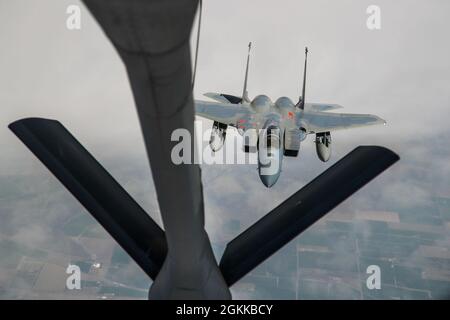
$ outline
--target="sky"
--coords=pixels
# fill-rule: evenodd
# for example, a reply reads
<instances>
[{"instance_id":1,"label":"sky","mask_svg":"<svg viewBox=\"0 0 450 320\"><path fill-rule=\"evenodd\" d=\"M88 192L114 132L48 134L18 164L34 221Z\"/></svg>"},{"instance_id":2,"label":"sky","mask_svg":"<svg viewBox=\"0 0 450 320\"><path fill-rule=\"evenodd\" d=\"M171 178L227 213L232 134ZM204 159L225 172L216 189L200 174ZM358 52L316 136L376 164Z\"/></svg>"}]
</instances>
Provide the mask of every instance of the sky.
<instances>
[{"instance_id":1,"label":"sky","mask_svg":"<svg viewBox=\"0 0 450 320\"><path fill-rule=\"evenodd\" d=\"M414 0L383 1L347 0L283 0L277 1L257 0L237 1L204 0L204 6L195 97L200 99L205 92L221 92L239 95L242 91L247 43L252 40L253 47L248 90L251 97L264 93L275 99L280 96L299 98L305 45L309 47L309 57L306 98L310 102L338 103L344 107L343 112L376 114L387 121L387 125L333 133L333 159L325 165L316 158L312 136L304 142L299 158L285 160L282 175L273 189L268 190L260 182L254 166L203 166L203 175L206 210L206 228L213 242L223 236L220 231L225 220L238 215L244 229L358 145L376 144L389 147L400 155L402 160L364 190L338 208L355 210L370 206L380 201L390 201L406 207L412 207L427 201L431 195L450 196L450 148L448 144L450 104L450 44L448 40L450 2L443 0L418 1ZM44 221L55 221L68 207L76 207L77 203L68 194L7 128L10 122L26 117L43 117L56 119L63 123L153 217L159 224L156 199L132 96L124 67L116 53L84 6L76 0L0 0L0 157L0 177L35 176L24 189L42 189L42 195L26 198L26 191L17 190L17 203L7 203L12 211L7 213L2 229L8 229L11 235L23 243L50 243L49 230ZM66 25L66 7L72 4L81 6L81 30L67 30ZM368 6L373 4L381 7L381 30L369 30L366 25ZM39 224L39 213L44 212L49 203L55 204ZM212 122L203 120L205 130Z\"/></svg>"}]
</instances>

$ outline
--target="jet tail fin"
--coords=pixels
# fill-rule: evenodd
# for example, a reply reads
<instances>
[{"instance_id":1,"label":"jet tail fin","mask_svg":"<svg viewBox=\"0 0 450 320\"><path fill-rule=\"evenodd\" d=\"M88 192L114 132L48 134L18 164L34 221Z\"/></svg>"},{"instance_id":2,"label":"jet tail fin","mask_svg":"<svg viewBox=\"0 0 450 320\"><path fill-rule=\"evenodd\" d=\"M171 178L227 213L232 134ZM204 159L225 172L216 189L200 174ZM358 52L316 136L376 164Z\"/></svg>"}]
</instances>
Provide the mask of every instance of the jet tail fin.
<instances>
[{"instance_id":1,"label":"jet tail fin","mask_svg":"<svg viewBox=\"0 0 450 320\"><path fill-rule=\"evenodd\" d=\"M303 82L302 91L302 95L299 99L299 101L297 104L298 107L303 110L305 105L305 93L306 81L307 63L308 48L306 46L305 49L305 56L304 69Z\"/></svg>"},{"instance_id":2,"label":"jet tail fin","mask_svg":"<svg viewBox=\"0 0 450 320\"><path fill-rule=\"evenodd\" d=\"M252 45L252 42L249 42L248 47L248 51L247 62L246 67L244 84L242 96L242 101L250 102L250 100L248 96L247 86L249 69L250 54Z\"/></svg>"}]
</instances>

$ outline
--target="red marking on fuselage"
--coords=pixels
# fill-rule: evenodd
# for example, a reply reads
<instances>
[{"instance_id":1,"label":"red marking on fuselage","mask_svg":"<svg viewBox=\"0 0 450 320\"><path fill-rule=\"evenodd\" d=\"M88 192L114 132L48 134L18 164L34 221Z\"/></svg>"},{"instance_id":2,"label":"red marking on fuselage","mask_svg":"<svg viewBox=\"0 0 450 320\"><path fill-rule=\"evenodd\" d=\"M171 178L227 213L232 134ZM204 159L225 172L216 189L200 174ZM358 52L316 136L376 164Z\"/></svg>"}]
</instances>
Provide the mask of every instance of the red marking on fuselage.
<instances>
[{"instance_id":1,"label":"red marking on fuselage","mask_svg":"<svg viewBox=\"0 0 450 320\"><path fill-rule=\"evenodd\" d=\"M293 119L294 117L294 113L290 111L288 113L288 117L289 119Z\"/></svg>"}]
</instances>

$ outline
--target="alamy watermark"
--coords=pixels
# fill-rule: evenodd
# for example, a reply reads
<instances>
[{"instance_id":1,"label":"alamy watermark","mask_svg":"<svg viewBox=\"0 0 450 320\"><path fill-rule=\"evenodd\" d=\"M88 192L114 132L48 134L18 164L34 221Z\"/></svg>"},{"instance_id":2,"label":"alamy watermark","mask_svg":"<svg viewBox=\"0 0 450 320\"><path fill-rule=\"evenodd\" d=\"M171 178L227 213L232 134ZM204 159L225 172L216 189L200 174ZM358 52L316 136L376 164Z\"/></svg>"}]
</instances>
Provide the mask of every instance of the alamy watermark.
<instances>
[{"instance_id":1,"label":"alamy watermark","mask_svg":"<svg viewBox=\"0 0 450 320\"><path fill-rule=\"evenodd\" d=\"M69 290L81 290L81 270L79 266L75 265L69 264L66 270L66 273L70 275L66 278L66 288Z\"/></svg>"},{"instance_id":2,"label":"alamy watermark","mask_svg":"<svg viewBox=\"0 0 450 320\"><path fill-rule=\"evenodd\" d=\"M66 28L69 30L80 30L81 28L81 8L77 5L69 5L66 10L66 13L68 16L66 20Z\"/></svg>"},{"instance_id":3,"label":"alamy watermark","mask_svg":"<svg viewBox=\"0 0 450 320\"><path fill-rule=\"evenodd\" d=\"M366 25L369 30L380 30L381 28L381 9L379 6L375 5L371 5L367 7L366 12L369 15L366 22Z\"/></svg>"},{"instance_id":4,"label":"alamy watermark","mask_svg":"<svg viewBox=\"0 0 450 320\"><path fill-rule=\"evenodd\" d=\"M280 129L273 129L269 130L265 129L258 130L254 129L249 129L243 132L241 137L237 135L228 134L226 138L223 142L223 147L214 152L209 145L213 129L208 129L204 131L202 121L195 121L195 126L194 137L191 135L190 131L184 128L179 128L174 130L171 135L171 141L176 143L171 150L171 160L174 165L189 164L204 164L208 165L219 164L259 164L261 167L261 175L272 175L276 172L280 163L280 154L283 149ZM243 145L251 147L256 152L243 152Z\"/></svg>"},{"instance_id":5,"label":"alamy watermark","mask_svg":"<svg viewBox=\"0 0 450 320\"><path fill-rule=\"evenodd\" d=\"M371 265L367 267L366 272L366 273L370 275L367 279L366 281L366 285L369 290L377 289L381 289L381 270L379 266L377 265Z\"/></svg>"}]
</instances>

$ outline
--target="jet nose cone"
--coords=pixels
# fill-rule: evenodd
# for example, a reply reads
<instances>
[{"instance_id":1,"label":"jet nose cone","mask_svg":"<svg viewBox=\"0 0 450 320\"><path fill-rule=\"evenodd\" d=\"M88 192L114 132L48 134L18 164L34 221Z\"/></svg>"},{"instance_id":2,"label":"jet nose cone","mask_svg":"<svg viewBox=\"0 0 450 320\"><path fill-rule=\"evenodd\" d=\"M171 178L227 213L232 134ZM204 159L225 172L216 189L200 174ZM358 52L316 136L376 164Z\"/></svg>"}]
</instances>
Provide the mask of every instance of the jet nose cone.
<instances>
[{"instance_id":1,"label":"jet nose cone","mask_svg":"<svg viewBox=\"0 0 450 320\"><path fill-rule=\"evenodd\" d=\"M279 174L274 174L276 175L260 175L260 178L262 182L267 188L271 188L277 181L279 177Z\"/></svg>"}]
</instances>

